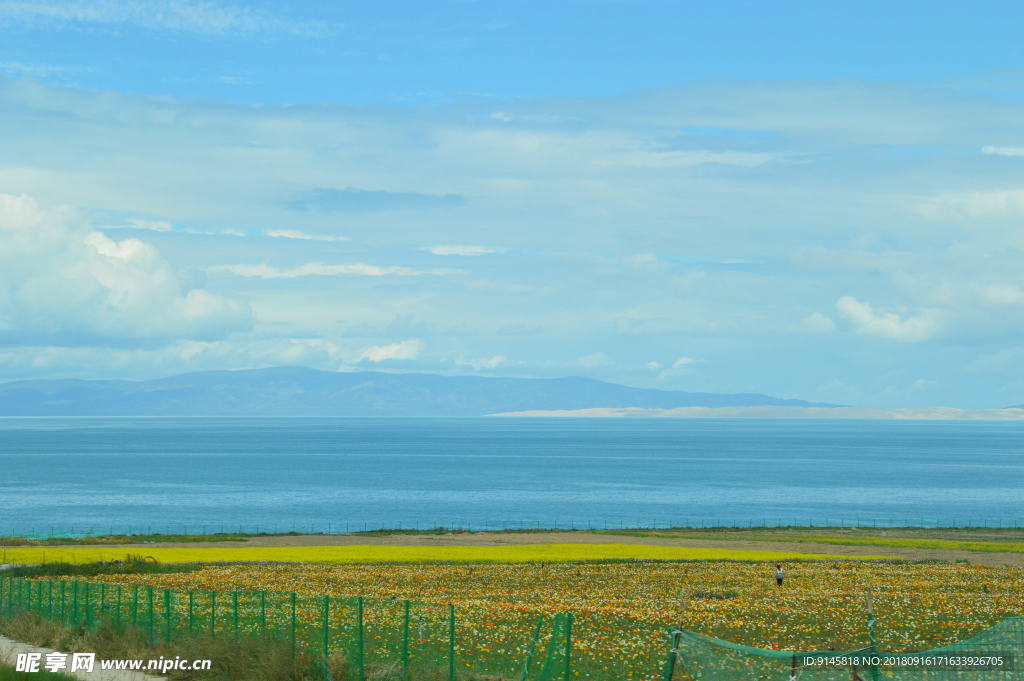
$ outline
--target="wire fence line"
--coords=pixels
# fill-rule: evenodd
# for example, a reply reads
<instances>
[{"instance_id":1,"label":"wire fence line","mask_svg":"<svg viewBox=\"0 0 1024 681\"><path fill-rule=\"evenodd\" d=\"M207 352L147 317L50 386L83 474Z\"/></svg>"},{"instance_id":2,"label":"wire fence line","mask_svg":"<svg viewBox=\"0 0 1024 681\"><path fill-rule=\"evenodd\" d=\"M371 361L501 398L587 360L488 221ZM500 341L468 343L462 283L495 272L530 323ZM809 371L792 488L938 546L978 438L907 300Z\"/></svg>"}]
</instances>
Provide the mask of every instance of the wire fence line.
<instances>
[{"instance_id":1,"label":"wire fence line","mask_svg":"<svg viewBox=\"0 0 1024 681\"><path fill-rule=\"evenodd\" d=\"M271 637L289 643L293 657L301 650L324 660L324 679L330 679L329 662L333 656L343 658L347 677L364 681L367 677L396 679L427 678L455 681L483 677L523 681L559 681L590 676L573 669L573 616L565 612L547 616L530 613L510 613L501 626L460 614L454 605L405 600L258 591L186 591L147 586L75 580L0 578L0 622L27 612L62 625L92 629L108 627L121 631L133 630L152 646L170 644L188 637Z\"/></svg>"},{"instance_id":2,"label":"wire fence line","mask_svg":"<svg viewBox=\"0 0 1024 681\"><path fill-rule=\"evenodd\" d=\"M624 530L691 529L722 529L803 527L968 529L1024 528L1024 519L1008 518L934 518L831 517L801 518L797 517L768 516L759 518L737 519L733 518L635 519L631 520L591 519L554 519L547 521L492 521L445 519L433 521L342 521L330 523L244 523L202 522L159 525L151 524L87 524L68 526L46 525L11 527L6 536L31 538L167 534L184 535L243 534L331 534L382 531L427 531L436 529L462 531ZM6 530L0 526L0 534Z\"/></svg>"},{"instance_id":3,"label":"wire fence line","mask_svg":"<svg viewBox=\"0 0 1024 681\"><path fill-rule=\"evenodd\" d=\"M759 632L716 627L716 637L603 612L539 614L536 610L514 604L499 609L386 598L266 591L188 590L145 585L50 578L0 578L0 623L27 613L70 627L131 632L152 647L199 637L228 639L268 637L284 643L291 651L323 660L324 680L331 679L331 661L342 659L346 681L430 679L436 681L647 681L778 679L788 676L793 660L817 654L755 648L727 641L728 637L760 641ZM950 630L961 640L919 653L896 653L909 660L944 651L953 654L1008 654L1019 661L1024 653L1024 618L1012 617L993 627L966 618ZM873 615L868 617L866 649L874 653L893 643L885 633L884 618L877 634ZM850 669L799 667L810 679L850 679ZM1009 681L1024 676L980 673L973 678ZM932 673L919 678L952 680L966 677ZM880 677L910 681L910 676L884 674ZM948 626L950 615L934 616Z\"/></svg>"},{"instance_id":4,"label":"wire fence line","mask_svg":"<svg viewBox=\"0 0 1024 681\"><path fill-rule=\"evenodd\" d=\"M700 679L712 679L716 681L740 681L780 679L826 681L866 680L881 681L1021 681L1024 677L1024 668L1020 663L1024 647L1024 617L1013 616L968 637L938 647L916 652L889 652L875 640L873 616L867 618L868 636L862 648L840 651L834 649L809 651L764 649L740 644L680 628L670 631L671 645L664 668L663 681L696 681Z\"/></svg>"}]
</instances>

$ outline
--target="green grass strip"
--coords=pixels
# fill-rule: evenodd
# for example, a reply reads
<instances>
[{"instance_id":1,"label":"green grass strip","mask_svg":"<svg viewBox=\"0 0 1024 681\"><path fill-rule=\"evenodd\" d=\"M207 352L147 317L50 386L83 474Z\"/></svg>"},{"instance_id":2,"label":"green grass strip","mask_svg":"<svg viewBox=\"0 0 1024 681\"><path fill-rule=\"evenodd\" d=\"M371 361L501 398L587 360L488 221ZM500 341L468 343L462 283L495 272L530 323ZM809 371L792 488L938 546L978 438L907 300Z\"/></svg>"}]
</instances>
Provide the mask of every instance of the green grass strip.
<instances>
[{"instance_id":1,"label":"green grass strip","mask_svg":"<svg viewBox=\"0 0 1024 681\"><path fill-rule=\"evenodd\" d=\"M725 533L721 534L709 533L682 533L646 531L595 530L592 533L607 535L690 539L724 541L753 541L779 543L797 543L929 549L946 550L958 550L978 552L999 552L1024 553L1024 543L1016 542L1002 542L882 537L854 537L819 534L795 534Z\"/></svg>"}]
</instances>

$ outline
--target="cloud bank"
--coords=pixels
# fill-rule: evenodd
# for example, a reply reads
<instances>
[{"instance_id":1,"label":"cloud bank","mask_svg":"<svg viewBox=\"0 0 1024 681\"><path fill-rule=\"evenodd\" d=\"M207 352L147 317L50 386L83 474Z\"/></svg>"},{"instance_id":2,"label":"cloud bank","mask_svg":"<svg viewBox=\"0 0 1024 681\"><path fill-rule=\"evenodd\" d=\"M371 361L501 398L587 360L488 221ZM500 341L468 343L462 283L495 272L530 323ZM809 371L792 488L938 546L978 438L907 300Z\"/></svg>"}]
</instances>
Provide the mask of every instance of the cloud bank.
<instances>
[{"instance_id":1,"label":"cloud bank","mask_svg":"<svg viewBox=\"0 0 1024 681\"><path fill-rule=\"evenodd\" d=\"M69 212L42 210L30 196L0 194L0 340L7 344L44 343L70 346L86 342L115 344L146 339L211 339L251 328L251 314L247 305L210 292L170 265L155 248L135 238L117 241L93 229Z\"/></svg>"},{"instance_id":2,"label":"cloud bank","mask_svg":"<svg viewBox=\"0 0 1024 681\"><path fill-rule=\"evenodd\" d=\"M610 96L517 100L470 96L429 106L251 105L56 87L0 77L0 187L13 197L30 196L41 227L3 232L0 379L47 375L142 377L224 365L239 368L294 362L331 370L358 362L365 351L416 337L425 344L417 357L401 360L409 370L541 376L579 375L644 387L709 392L759 392L841 404L989 407L1024 402L1023 186L1018 155L1024 104L977 88L854 81L700 82ZM702 361L674 366L682 356Z\"/></svg>"}]
</instances>

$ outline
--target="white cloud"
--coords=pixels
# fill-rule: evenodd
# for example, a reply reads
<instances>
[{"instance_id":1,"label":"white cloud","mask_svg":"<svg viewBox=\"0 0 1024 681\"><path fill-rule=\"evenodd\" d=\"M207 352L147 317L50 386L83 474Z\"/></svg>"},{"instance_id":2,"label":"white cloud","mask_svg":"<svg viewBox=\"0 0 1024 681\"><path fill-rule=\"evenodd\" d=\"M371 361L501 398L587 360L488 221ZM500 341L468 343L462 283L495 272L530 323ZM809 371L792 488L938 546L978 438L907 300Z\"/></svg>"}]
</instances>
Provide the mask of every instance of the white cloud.
<instances>
[{"instance_id":1,"label":"white cloud","mask_svg":"<svg viewBox=\"0 0 1024 681\"><path fill-rule=\"evenodd\" d=\"M327 235L311 234L294 230L266 230L263 235L270 237L309 241L338 242L348 241L349 239L343 236Z\"/></svg>"},{"instance_id":2,"label":"white cloud","mask_svg":"<svg viewBox=\"0 0 1024 681\"><path fill-rule=\"evenodd\" d=\"M409 360L418 358L424 350L424 343L418 339L411 339L388 345L370 347L363 351L359 358L360 361L378 362L392 360Z\"/></svg>"},{"instance_id":3,"label":"white cloud","mask_svg":"<svg viewBox=\"0 0 1024 681\"><path fill-rule=\"evenodd\" d=\"M717 164L747 167L756 167L777 160L778 156L774 154L753 152L731 151L722 152L705 150L680 150L678 151L633 151L614 155L596 162L595 167L621 167L659 169L692 167L706 164Z\"/></svg>"},{"instance_id":4,"label":"white cloud","mask_svg":"<svg viewBox=\"0 0 1024 681\"><path fill-rule=\"evenodd\" d=\"M0 194L0 336L25 343L37 339L59 339L60 344L75 345L104 340L158 338L202 338L215 337L251 326L248 306L187 284L155 248L137 239L115 240L91 228L68 211L43 211L31 197Z\"/></svg>"},{"instance_id":5,"label":"white cloud","mask_svg":"<svg viewBox=\"0 0 1024 681\"><path fill-rule=\"evenodd\" d=\"M609 366L614 363L605 353L597 352L579 358L571 363L571 365L592 369Z\"/></svg>"},{"instance_id":6,"label":"white cloud","mask_svg":"<svg viewBox=\"0 0 1024 681\"><path fill-rule=\"evenodd\" d=\"M249 33L272 30L281 30L296 33L319 33L325 28L322 23L307 23L287 22L274 18L259 10L248 7L205 0L162 0L157 3L141 0L5 0L0 3L0 20L29 22L66 23L84 23L114 25L128 25L151 29L173 30L206 34Z\"/></svg>"},{"instance_id":7,"label":"white cloud","mask_svg":"<svg viewBox=\"0 0 1024 681\"><path fill-rule=\"evenodd\" d=\"M357 356L334 341L318 338L264 338L247 336L220 340L178 340L155 346L143 344L138 347L108 347L90 346L70 347L50 345L11 347L0 346L0 375L9 378L41 376L96 378L131 378L156 377L179 373L183 371L242 369L287 365L300 365L326 370L338 370Z\"/></svg>"},{"instance_id":8,"label":"white cloud","mask_svg":"<svg viewBox=\"0 0 1024 681\"><path fill-rule=\"evenodd\" d=\"M16 77L43 78L55 75L91 72L92 69L82 66L69 66L11 61L0 62L0 71L10 76Z\"/></svg>"},{"instance_id":9,"label":"white cloud","mask_svg":"<svg viewBox=\"0 0 1024 681\"><path fill-rule=\"evenodd\" d=\"M170 232L174 231L173 225L168 221L133 219L128 220L127 227L135 229L145 230L159 232Z\"/></svg>"},{"instance_id":10,"label":"white cloud","mask_svg":"<svg viewBox=\"0 0 1024 681\"><path fill-rule=\"evenodd\" d=\"M934 338L940 328L940 314L934 310L925 310L916 316L904 318L893 312L876 312L870 304L845 295L837 301L836 308L840 315L853 324L857 332L867 335L903 342L920 342Z\"/></svg>"},{"instance_id":11,"label":"white cloud","mask_svg":"<svg viewBox=\"0 0 1024 681\"><path fill-rule=\"evenodd\" d=\"M1024 156L1024 147L1005 147L988 145L982 148L982 153L989 155L1007 156L1016 157Z\"/></svg>"},{"instance_id":12,"label":"white cloud","mask_svg":"<svg viewBox=\"0 0 1024 681\"><path fill-rule=\"evenodd\" d=\"M314 262L290 268L273 267L263 264L249 264L221 265L210 267L210 271L232 274L236 276L267 279L294 278L310 276L412 276L433 275L440 276L461 273L460 270L440 269L420 270L402 266L388 266L382 267L360 263L344 264L326 264Z\"/></svg>"},{"instance_id":13,"label":"white cloud","mask_svg":"<svg viewBox=\"0 0 1024 681\"><path fill-rule=\"evenodd\" d=\"M222 236L245 237L248 235L244 231L233 228L215 230L192 227L177 227L169 221L163 220L157 220L132 218L127 220L126 224L116 225L104 225L97 228L101 230L130 229L163 233L173 233L212 236Z\"/></svg>"},{"instance_id":14,"label":"white cloud","mask_svg":"<svg viewBox=\"0 0 1024 681\"><path fill-rule=\"evenodd\" d=\"M835 330L835 323L831 318L818 312L814 312L804 318L797 327L797 330L809 333L827 333Z\"/></svg>"},{"instance_id":15,"label":"white cloud","mask_svg":"<svg viewBox=\"0 0 1024 681\"><path fill-rule=\"evenodd\" d=\"M454 363L458 366L467 366L475 370L494 369L506 363L508 358L500 354L489 358L463 359L457 359Z\"/></svg>"},{"instance_id":16,"label":"white cloud","mask_svg":"<svg viewBox=\"0 0 1024 681\"><path fill-rule=\"evenodd\" d=\"M431 253L435 255L478 256L496 253L495 249L480 246L464 245L441 245L425 248Z\"/></svg>"},{"instance_id":17,"label":"white cloud","mask_svg":"<svg viewBox=\"0 0 1024 681\"><path fill-rule=\"evenodd\" d=\"M991 307L1012 307L1024 305L1024 291L1019 287L1009 284L991 284L980 287L978 291L979 301L984 305Z\"/></svg>"},{"instance_id":18,"label":"white cloud","mask_svg":"<svg viewBox=\"0 0 1024 681\"><path fill-rule=\"evenodd\" d=\"M954 192L944 193L921 200L917 203L917 211L923 216L934 219L963 218L995 218L1007 216L1017 217L1024 214L1024 189L1014 188L963 192Z\"/></svg>"},{"instance_id":19,"label":"white cloud","mask_svg":"<svg viewBox=\"0 0 1024 681\"><path fill-rule=\"evenodd\" d=\"M691 367L704 361L700 359L687 356L683 356L678 358L667 367L659 361L651 361L645 364L646 368L657 373L656 378L659 380L663 380L676 378L687 371Z\"/></svg>"}]
</instances>

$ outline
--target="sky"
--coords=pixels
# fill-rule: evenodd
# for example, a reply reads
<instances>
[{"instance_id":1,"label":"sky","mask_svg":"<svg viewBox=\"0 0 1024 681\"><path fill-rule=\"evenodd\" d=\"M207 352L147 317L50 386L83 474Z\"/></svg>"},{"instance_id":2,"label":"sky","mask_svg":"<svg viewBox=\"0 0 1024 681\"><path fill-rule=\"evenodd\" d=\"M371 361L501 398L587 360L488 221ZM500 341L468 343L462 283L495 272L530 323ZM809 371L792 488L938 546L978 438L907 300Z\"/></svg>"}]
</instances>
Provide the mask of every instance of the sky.
<instances>
[{"instance_id":1,"label":"sky","mask_svg":"<svg viewBox=\"0 0 1024 681\"><path fill-rule=\"evenodd\" d=\"M99 0L0 0L0 380L65 377L143 379L193 371L299 365L334 371L373 370L532 377L584 376L636 386L705 392L748 392L867 407L997 408L1024 403L1024 7L1014 2L743 2L736 0L410 0L271 2Z\"/></svg>"}]
</instances>

